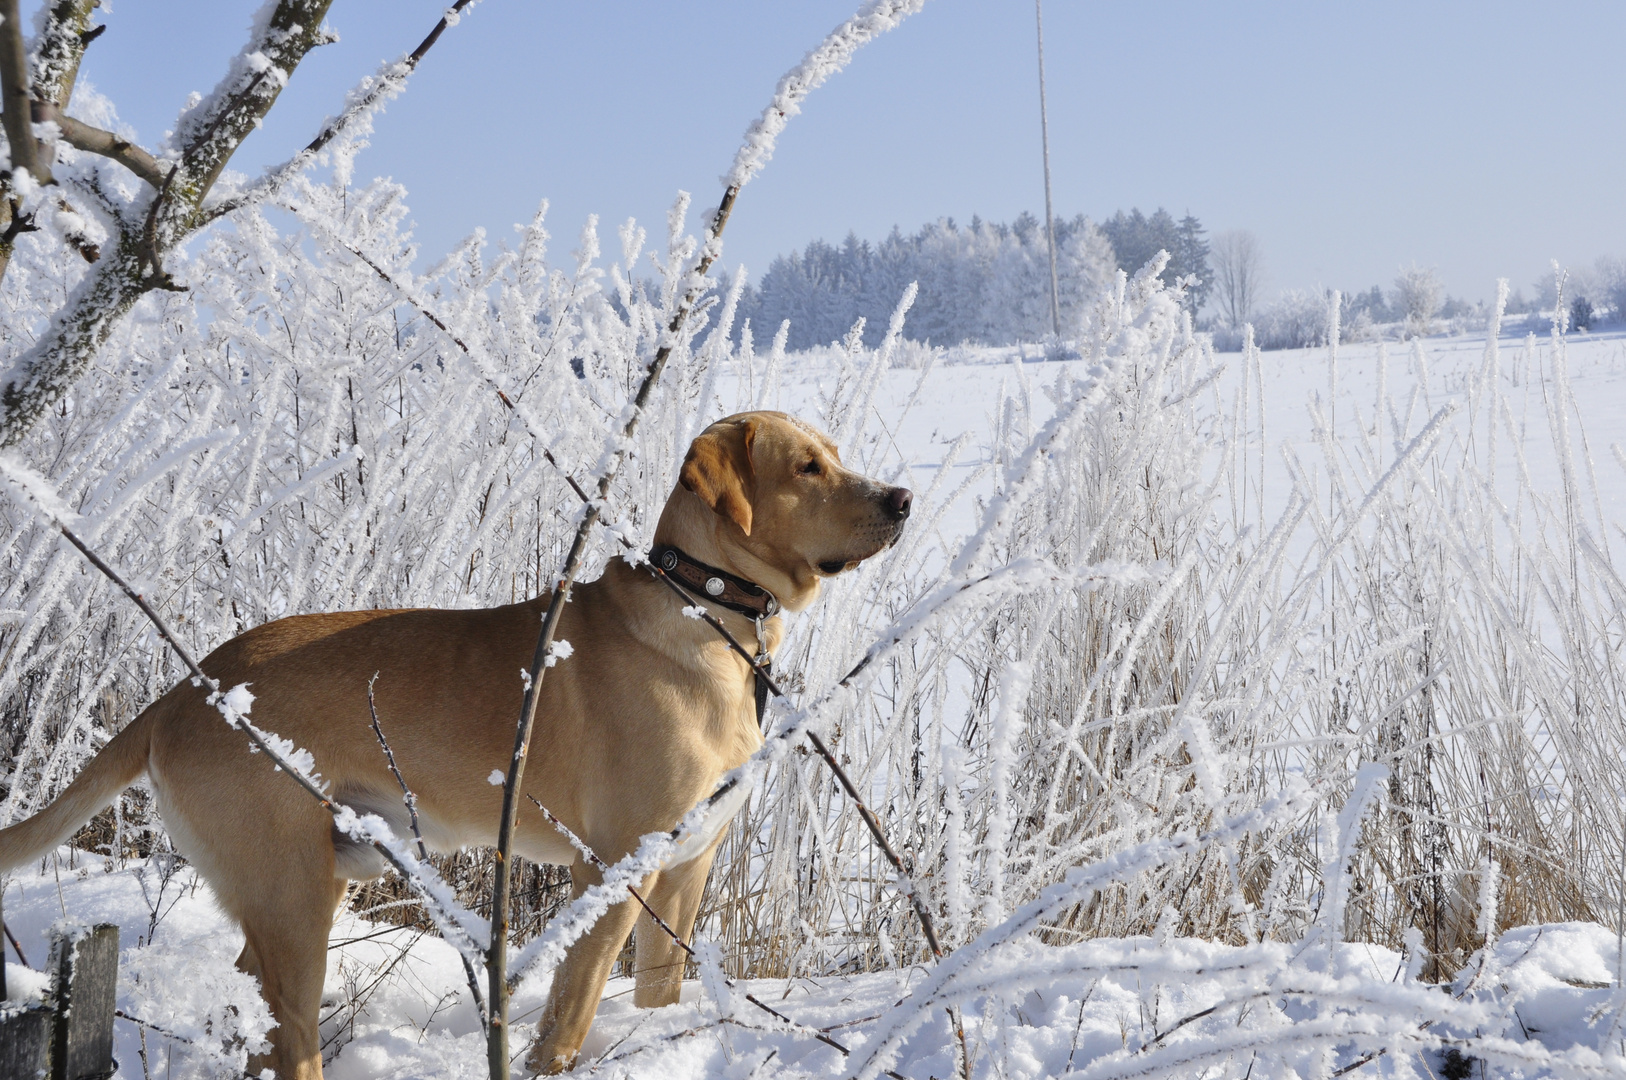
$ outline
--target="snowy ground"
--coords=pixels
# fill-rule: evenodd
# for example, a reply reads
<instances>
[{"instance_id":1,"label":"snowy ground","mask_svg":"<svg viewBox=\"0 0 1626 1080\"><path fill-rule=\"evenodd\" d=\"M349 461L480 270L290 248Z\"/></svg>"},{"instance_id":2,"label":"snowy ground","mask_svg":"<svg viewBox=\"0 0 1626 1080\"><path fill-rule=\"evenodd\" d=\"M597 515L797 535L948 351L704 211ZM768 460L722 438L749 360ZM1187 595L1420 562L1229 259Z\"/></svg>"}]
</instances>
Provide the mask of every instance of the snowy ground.
<instances>
[{"instance_id":1,"label":"snowy ground","mask_svg":"<svg viewBox=\"0 0 1626 1080\"><path fill-rule=\"evenodd\" d=\"M1197 940L1103 940L1059 949L1021 943L978 977L995 992L973 999L963 1011L977 1077L1127 1076L1141 1071L1155 1056L1215 1038L1193 1016L1235 992L1226 969L1291 970L1294 946L1230 947ZM231 965L241 939L186 869L159 891L155 871L143 863L115 869L99 858L64 851L31 874L16 874L5 890L5 918L35 964L44 958L47 931L68 912L78 922L118 922L123 946L115 1052L124 1078L140 1076L143 1032L151 1076L209 1075L209 1060L171 1034L208 1041L225 1026L247 1027L262 1017L229 1015L228 1001L251 1014L255 999ZM682 1004L649 1012L632 1007L629 980L612 980L576 1072L585 1075L674 1078L751 1077L768 1061L791 1076L842 1077L851 1071L839 1053L814 1039L808 1029L821 1029L859 1054L891 1006L930 975L918 968L881 974L744 983L737 990L727 1019L696 982L686 985ZM484 1051L454 952L439 940L346 917L333 931L323 1028L332 1080L484 1076ZM1504 936L1489 961L1494 974L1463 996L1480 1035L1503 1035L1511 1048L1568 1053L1570 1064L1603 1064L1589 1053L1620 1042L1626 998L1617 988L1617 937L1596 924L1521 927ZM1340 945L1321 974L1352 997L1391 987L1395 1019L1404 1024L1417 1006L1405 992L1405 959L1370 945ZM946 1014L940 1009L906 1039L891 1068L910 1078L949 1077L955 1070ZM1359 1059L1359 1024L1343 1035L1306 1048L1302 1056L1310 1074L1318 1061L1337 1068ZM526 1041L546 986L530 983L514 999L517 1045ZM1406 1064L1379 1059L1369 1067L1374 1076L1428 1076L1441 1062L1426 1050ZM1016 1001L997 994L1000 977L1018 969L1030 984ZM39 992L44 979L11 966L14 996ZM745 1003L747 991L804 1026L800 1032ZM1335 995L1323 992L1321 1006L1306 1006L1304 1020L1313 1022ZM1038 968L1058 969L1056 978L1033 977ZM1485 1030L1484 1018L1501 1022L1501 1030ZM1410 989L1444 999L1446 992Z\"/></svg>"},{"instance_id":2,"label":"snowy ground","mask_svg":"<svg viewBox=\"0 0 1626 1080\"><path fill-rule=\"evenodd\" d=\"M1196 1037L1229 1038L1188 1019L1222 998L1247 991L1279 999L1295 991L1272 978L1303 975L1329 980L1301 1013L1273 1011L1331 1031L1303 1053L1303 1074L1325 1074L1359 1060L1360 1030L1339 1029L1340 1001L1360 998L1403 1025L1420 1010L1416 994L1448 997L1408 982L1404 958L1365 946L1336 946L1321 961L1276 944L1241 950L1199 941L1106 940L1055 950L1019 943L982 974L989 992L965 1003L968 1044L978 1077L1129 1076ZM185 868L167 880L148 864L115 868L94 857L64 851L31 873L15 873L4 888L5 917L34 966L43 965L48 927L58 920L117 922L123 937L119 1007L147 1025L148 1074L180 1077L209 1063L173 1036L212 1039L256 1028L255 995L231 966L241 939ZM440 940L347 917L334 928L323 1030L334 1079L484 1075L483 1051L457 959ZM1561 1075L1612 1075L1598 1051L1624 1052L1617 936L1597 925L1526 927L1503 937L1453 1015L1477 1036L1503 1036L1509 1048L1499 1075L1556 1073L1541 1047L1565 1056ZM852 1068L836 1051L735 997L730 1005L686 986L684 1004L650 1013L634 1009L626 980L610 984L578 1071L613 1076L743 1078L767 1072L846 1077ZM1333 370L1325 349L1269 353L1262 358L1267 506L1282 447L1303 447L1315 437L1310 402L1317 398L1342 439L1371 426L1380 377L1391 398L1415 411L1409 430L1462 389L1467 374L1480 369L1487 344L1482 336L1429 339L1420 362L1403 346L1391 346L1382 376L1376 344L1345 345ZM1025 388L1040 419L1049 409L1041 387L1055 378L1059 364L1023 362L1020 352L992 350L939 366L922 383L918 370L892 371L877 401L907 468L900 482L928 486L947 446L966 433L972 441L954 469L964 476L986 459L1002 386ZM906 991L931 976L918 970L742 986L801 1025L819 1028L860 1054ZM1626 333L1572 337L1568 362L1606 519L1626 522L1626 465L1609 459L1620 416L1626 416ZM1503 339L1500 367L1516 423L1533 423L1527 465L1537 491L1556 483L1557 468L1542 406L1546 365L1513 336ZM909 1078L948 1077L955 1068L945 1012L938 1008L905 1040L890 1067ZM811 365L787 375L771 405L814 415L828 366ZM142 1027L127 1018L117 1024L121 1077L142 1076ZM1001 966L1058 971L1018 1001L998 993ZM1428 1075L1440 1065L1430 1050L1403 1062L1387 1056L1369 1064L1371 1075ZM546 984L526 984L513 1003L520 1045L545 995ZM1240 356L1230 355L1216 387L1220 410L1230 410L1246 374ZM967 499L941 526L950 534L970 528L973 508ZM1258 456L1256 397L1240 438ZM717 407L732 411L741 389L723 379ZM1268 985L1211 974L1251 966ZM12 967L14 989L38 990L39 980Z\"/></svg>"},{"instance_id":3,"label":"snowy ground","mask_svg":"<svg viewBox=\"0 0 1626 1080\"><path fill-rule=\"evenodd\" d=\"M1413 434L1433 412L1451 401L1462 403L1464 384L1484 363L1487 337L1483 333L1424 339L1420 366L1407 344L1385 343L1386 364L1380 362L1380 344L1373 342L1340 345L1334 375L1327 348L1262 352L1259 373L1248 373L1242 354L1219 354L1215 360L1224 367L1214 386L1225 410L1233 408L1244 378L1263 381L1267 516L1273 511L1272 482L1284 476L1280 450L1287 448L1313 459L1314 401L1340 438L1355 438L1358 424L1371 430L1380 384ZM917 487L929 483L949 443L968 433L973 447L954 468L965 475L985 461L998 403L1025 383L1037 423L1048 417L1052 406L1043 391L1062 368L1077 369L1078 364L1043 362L1041 350L1016 346L978 350L956 349L920 383L920 371L891 371L876 404L909 461ZM1581 435L1589 436L1607 516L1626 522L1626 471L1608 459L1626 413L1626 328L1570 336L1565 344L1570 377L1580 408ZM1531 346L1522 331L1499 338L1501 383L1526 442L1531 479L1537 491L1554 489L1559 475L1542 402L1550 388L1550 338L1542 334ZM793 412L814 412L833 375L829 369L787 378L772 406ZM1259 403L1255 384L1239 432L1248 454L1259 455ZM733 409L740 404L726 380L719 380L718 409ZM966 501L947 525L969 531L973 510ZM1393 417L1385 416L1385 433L1392 442ZM1502 465L1516 467L1511 456Z\"/></svg>"}]
</instances>

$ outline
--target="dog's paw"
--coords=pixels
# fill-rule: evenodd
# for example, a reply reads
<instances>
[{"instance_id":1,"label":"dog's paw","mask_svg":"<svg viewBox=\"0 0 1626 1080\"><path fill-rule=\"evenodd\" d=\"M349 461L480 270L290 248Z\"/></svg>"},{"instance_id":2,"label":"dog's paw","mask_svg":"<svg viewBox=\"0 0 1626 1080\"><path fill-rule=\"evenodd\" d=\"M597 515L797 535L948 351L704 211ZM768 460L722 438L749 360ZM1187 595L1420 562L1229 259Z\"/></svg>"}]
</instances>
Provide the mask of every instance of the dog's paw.
<instances>
[{"instance_id":1,"label":"dog's paw","mask_svg":"<svg viewBox=\"0 0 1626 1080\"><path fill-rule=\"evenodd\" d=\"M551 1052L545 1047L543 1042L539 1040L533 1047L527 1058L527 1069L531 1075L555 1075L569 1072L574 1068L578 1055L577 1051L568 1054Z\"/></svg>"}]
</instances>

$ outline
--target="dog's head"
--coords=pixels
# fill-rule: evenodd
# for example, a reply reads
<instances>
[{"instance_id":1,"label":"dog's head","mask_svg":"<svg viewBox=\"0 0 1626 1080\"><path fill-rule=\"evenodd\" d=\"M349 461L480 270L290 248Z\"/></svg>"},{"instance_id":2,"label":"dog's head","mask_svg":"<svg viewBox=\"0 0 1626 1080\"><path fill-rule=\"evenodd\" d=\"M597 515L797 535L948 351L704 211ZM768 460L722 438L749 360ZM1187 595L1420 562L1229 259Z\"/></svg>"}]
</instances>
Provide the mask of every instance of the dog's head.
<instances>
[{"instance_id":1,"label":"dog's head","mask_svg":"<svg viewBox=\"0 0 1626 1080\"><path fill-rule=\"evenodd\" d=\"M693 557L731 571L770 590L790 610L800 610L816 598L820 578L840 574L896 542L910 513L912 494L908 489L889 486L844 468L832 441L813 427L784 413L760 411L730 416L711 425L691 444L673 493L657 527L657 542L675 544Z\"/></svg>"}]
</instances>

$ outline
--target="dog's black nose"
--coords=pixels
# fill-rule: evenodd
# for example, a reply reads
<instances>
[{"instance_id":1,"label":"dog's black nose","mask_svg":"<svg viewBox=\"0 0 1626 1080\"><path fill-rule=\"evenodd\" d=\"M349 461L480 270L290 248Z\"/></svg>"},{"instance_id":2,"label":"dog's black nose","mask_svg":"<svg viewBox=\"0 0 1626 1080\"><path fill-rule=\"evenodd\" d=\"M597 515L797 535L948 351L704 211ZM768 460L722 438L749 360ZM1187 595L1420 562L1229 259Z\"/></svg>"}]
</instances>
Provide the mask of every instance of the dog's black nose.
<instances>
[{"instance_id":1,"label":"dog's black nose","mask_svg":"<svg viewBox=\"0 0 1626 1080\"><path fill-rule=\"evenodd\" d=\"M888 491L884 501L888 510L900 519L909 516L912 501L912 493L908 488L894 487Z\"/></svg>"}]
</instances>

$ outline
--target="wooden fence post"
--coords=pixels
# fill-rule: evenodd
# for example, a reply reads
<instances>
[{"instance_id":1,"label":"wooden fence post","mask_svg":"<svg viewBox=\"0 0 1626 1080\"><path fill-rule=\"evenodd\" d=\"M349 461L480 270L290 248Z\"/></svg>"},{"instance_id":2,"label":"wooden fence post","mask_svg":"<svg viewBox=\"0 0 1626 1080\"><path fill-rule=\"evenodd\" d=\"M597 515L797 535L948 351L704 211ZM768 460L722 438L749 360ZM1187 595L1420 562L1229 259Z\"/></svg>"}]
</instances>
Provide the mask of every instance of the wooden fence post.
<instances>
[{"instance_id":1,"label":"wooden fence post","mask_svg":"<svg viewBox=\"0 0 1626 1080\"><path fill-rule=\"evenodd\" d=\"M107 924L53 933L49 970L53 979L48 1000L28 1007L0 1010L0 1080L106 1080L114 1071L112 1049L119 933L116 925ZM0 967L0 995L7 990Z\"/></svg>"},{"instance_id":2,"label":"wooden fence post","mask_svg":"<svg viewBox=\"0 0 1626 1080\"><path fill-rule=\"evenodd\" d=\"M52 1042L51 1080L103 1080L114 1072L112 1053L119 938L118 926L103 923L89 930L54 935L50 967L53 976L55 1027Z\"/></svg>"},{"instance_id":3,"label":"wooden fence post","mask_svg":"<svg viewBox=\"0 0 1626 1080\"><path fill-rule=\"evenodd\" d=\"M19 1008L12 1009L0 1006L0 1080L43 1080L48 1070L52 1015L45 1007ZM10 990L6 969L3 907L0 908L0 1003L9 998Z\"/></svg>"},{"instance_id":4,"label":"wooden fence post","mask_svg":"<svg viewBox=\"0 0 1626 1080\"><path fill-rule=\"evenodd\" d=\"M0 1080L45 1080L48 1074L53 1016L49 1008L35 1007L0 1016Z\"/></svg>"}]
</instances>

